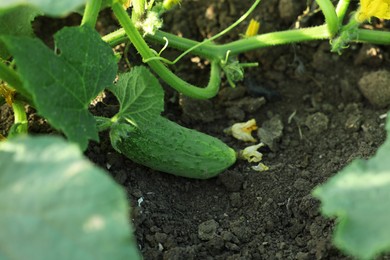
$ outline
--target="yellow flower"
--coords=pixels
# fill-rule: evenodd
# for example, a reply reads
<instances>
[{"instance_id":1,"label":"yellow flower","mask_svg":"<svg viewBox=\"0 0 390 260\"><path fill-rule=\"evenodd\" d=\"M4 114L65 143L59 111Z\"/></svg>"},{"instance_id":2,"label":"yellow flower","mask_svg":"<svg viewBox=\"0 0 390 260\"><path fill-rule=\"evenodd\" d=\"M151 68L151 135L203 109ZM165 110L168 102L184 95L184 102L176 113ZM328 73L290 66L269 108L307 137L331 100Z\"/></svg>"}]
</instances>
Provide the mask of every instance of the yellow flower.
<instances>
[{"instance_id":1,"label":"yellow flower","mask_svg":"<svg viewBox=\"0 0 390 260\"><path fill-rule=\"evenodd\" d=\"M390 19L390 0L360 0L360 8L357 13L356 18L358 22L365 22L363 21L368 20L373 16L378 18L381 19Z\"/></svg>"},{"instance_id":2,"label":"yellow flower","mask_svg":"<svg viewBox=\"0 0 390 260\"><path fill-rule=\"evenodd\" d=\"M233 135L236 139L241 140L247 142L256 142L256 140L251 134L252 131L257 129L256 120L254 119L249 120L249 121L241 123L237 123L233 124L233 126L225 130L226 133Z\"/></svg>"},{"instance_id":3,"label":"yellow flower","mask_svg":"<svg viewBox=\"0 0 390 260\"><path fill-rule=\"evenodd\" d=\"M246 147L246 148L239 153L240 158L247 160L249 162L260 162L262 159L262 153L261 153L257 151L260 147L266 146L262 143L259 143L259 144Z\"/></svg>"},{"instance_id":4,"label":"yellow flower","mask_svg":"<svg viewBox=\"0 0 390 260\"><path fill-rule=\"evenodd\" d=\"M245 33L245 37L249 37L257 35L260 27L260 23L257 21L253 19L252 18L249 24Z\"/></svg>"}]
</instances>

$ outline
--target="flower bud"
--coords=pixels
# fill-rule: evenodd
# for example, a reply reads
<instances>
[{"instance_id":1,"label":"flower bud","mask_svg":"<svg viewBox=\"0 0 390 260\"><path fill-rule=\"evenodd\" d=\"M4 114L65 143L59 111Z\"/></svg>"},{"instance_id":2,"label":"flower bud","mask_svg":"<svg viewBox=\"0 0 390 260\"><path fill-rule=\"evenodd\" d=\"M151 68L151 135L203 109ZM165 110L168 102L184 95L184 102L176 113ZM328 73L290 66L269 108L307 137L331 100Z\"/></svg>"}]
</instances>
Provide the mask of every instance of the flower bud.
<instances>
[{"instance_id":1,"label":"flower bud","mask_svg":"<svg viewBox=\"0 0 390 260\"><path fill-rule=\"evenodd\" d=\"M164 0L163 3L163 7L165 10L169 10L171 9L178 4L180 4L180 0Z\"/></svg>"},{"instance_id":2,"label":"flower bud","mask_svg":"<svg viewBox=\"0 0 390 260\"><path fill-rule=\"evenodd\" d=\"M257 35L260 27L260 23L257 21L253 19L252 18L249 24L245 33L245 37L249 37Z\"/></svg>"}]
</instances>

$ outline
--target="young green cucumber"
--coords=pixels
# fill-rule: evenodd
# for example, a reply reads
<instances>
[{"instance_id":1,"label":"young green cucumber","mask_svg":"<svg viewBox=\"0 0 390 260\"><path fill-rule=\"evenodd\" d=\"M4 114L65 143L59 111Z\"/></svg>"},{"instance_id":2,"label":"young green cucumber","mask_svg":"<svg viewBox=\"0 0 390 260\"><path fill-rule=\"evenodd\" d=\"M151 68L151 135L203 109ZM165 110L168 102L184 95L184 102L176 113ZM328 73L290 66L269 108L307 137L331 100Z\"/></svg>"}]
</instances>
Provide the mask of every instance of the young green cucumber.
<instances>
[{"instance_id":1,"label":"young green cucumber","mask_svg":"<svg viewBox=\"0 0 390 260\"><path fill-rule=\"evenodd\" d=\"M194 130L183 127L159 115L154 121L140 127L136 127L130 124L124 123L117 123L112 126L110 133L111 143L115 149L135 162L159 171L190 178L203 179L214 177L236 162L236 152L220 140L216 138Z\"/></svg>"}]
</instances>

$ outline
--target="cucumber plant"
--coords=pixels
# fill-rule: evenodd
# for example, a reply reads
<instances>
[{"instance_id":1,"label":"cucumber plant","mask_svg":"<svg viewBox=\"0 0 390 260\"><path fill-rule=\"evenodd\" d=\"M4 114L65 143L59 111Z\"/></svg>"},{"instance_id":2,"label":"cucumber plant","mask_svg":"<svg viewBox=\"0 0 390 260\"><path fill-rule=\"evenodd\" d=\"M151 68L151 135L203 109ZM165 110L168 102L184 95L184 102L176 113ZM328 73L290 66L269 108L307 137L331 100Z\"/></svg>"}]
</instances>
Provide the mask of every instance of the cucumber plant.
<instances>
[{"instance_id":1,"label":"cucumber plant","mask_svg":"<svg viewBox=\"0 0 390 260\"><path fill-rule=\"evenodd\" d=\"M145 66L133 67L130 72L119 75L118 82L108 89L117 97L120 104L119 112L111 119L99 117L100 129L110 129L110 139L114 148L135 162L159 171L190 178L205 179L213 177L229 167L236 161L236 152L220 140L216 138L194 130L183 127L161 116L164 105L162 88L158 81Z\"/></svg>"},{"instance_id":2,"label":"cucumber plant","mask_svg":"<svg viewBox=\"0 0 390 260\"><path fill-rule=\"evenodd\" d=\"M49 154L51 143L64 142L55 140L34 142L20 136L26 135L28 131L26 114L24 108L26 104L30 105L54 128L62 132L69 141L77 144L79 151L85 151L90 140L99 141L99 131L109 130L112 145L115 149L136 162L157 170L185 177L204 179L214 177L236 162L235 151L218 139L181 126L162 117L163 105L163 91L157 80L146 67L150 68L157 77L179 92L192 98L209 99L217 94L223 73L232 87L244 77L244 69L255 64L241 63L238 58L240 54L262 48L313 40L330 40L334 52L341 53L352 42L368 42L376 44L390 44L390 32L364 29L359 26L373 16L389 20L390 16L387 0L361 0L359 10L353 11L346 22L350 0L339 0L335 7L332 0L316 0L325 18L325 24L318 26L248 36L226 44L216 44L216 40L245 19L259 4L261 0L254 0L250 9L228 28L210 38L200 42L174 35L160 30L162 23L161 15L179 4L179 0L71 0L65 1L43 0L17 0L12 1L0 1L0 104L8 103L14 111L15 123L7 137L0 145L0 160L7 166L0 170L0 177L9 176L9 169L19 169L14 165L25 149L31 149L32 153ZM31 22L39 15L61 17L75 11L81 12L83 16L80 26L62 29L54 35L55 49L50 49L40 40L34 37ZM195 54L210 61L210 79L206 87L198 87L183 80L172 72L167 66L175 63L187 54ZM117 66L118 59L111 48L124 42L130 42L140 55L146 66L133 68L128 72L118 75ZM119 99L120 111L112 118L94 116L87 110L91 101L104 90L109 90ZM99 12L104 8L110 8L122 27L118 30L102 36L94 29ZM149 48L149 41L182 51L181 55L173 61L166 60L158 51ZM96 217L89 228L98 228L102 221ZM354 255L358 246L350 246L347 252ZM317 196L322 197L325 192L318 190ZM45 148L42 152L35 145L41 145ZM386 247L390 239L385 236ZM117 75L120 80L113 84ZM16 147L14 152L8 145ZM374 251L383 250L384 245ZM65 161L70 158L63 156Z\"/></svg>"}]
</instances>

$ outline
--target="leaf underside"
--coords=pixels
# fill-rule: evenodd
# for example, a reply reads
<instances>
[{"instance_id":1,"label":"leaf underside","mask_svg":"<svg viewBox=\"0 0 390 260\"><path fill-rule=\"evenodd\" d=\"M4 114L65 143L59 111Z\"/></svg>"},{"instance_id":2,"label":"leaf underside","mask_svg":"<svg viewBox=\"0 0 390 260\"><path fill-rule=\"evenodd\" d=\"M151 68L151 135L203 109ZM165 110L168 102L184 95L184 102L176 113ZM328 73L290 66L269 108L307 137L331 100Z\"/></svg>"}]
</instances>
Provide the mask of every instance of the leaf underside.
<instances>
[{"instance_id":1,"label":"leaf underside","mask_svg":"<svg viewBox=\"0 0 390 260\"><path fill-rule=\"evenodd\" d=\"M46 15L61 17L65 16L70 13L77 10L77 9L85 4L87 0L28 0L0 0L0 14L2 13L9 12L11 9L23 7L27 6L32 7L42 12Z\"/></svg>"},{"instance_id":2,"label":"leaf underside","mask_svg":"<svg viewBox=\"0 0 390 260\"><path fill-rule=\"evenodd\" d=\"M390 150L390 141L388 138L385 143L379 148L375 156L367 161L358 159L354 161L333 177L324 184L316 188L313 192L314 196L320 199L322 203L322 213L327 216L338 218L334 236L334 243L341 249L353 256L363 259L370 259L383 252L390 251L390 162L389 158ZM389 135L390 122L388 121L387 126Z\"/></svg>"},{"instance_id":3,"label":"leaf underside","mask_svg":"<svg viewBox=\"0 0 390 260\"><path fill-rule=\"evenodd\" d=\"M0 259L134 259L140 259L132 235L132 231L129 225L128 214L129 210L125 193L107 174L85 159L76 145L71 145L58 137L20 137L0 143Z\"/></svg>"}]
</instances>

